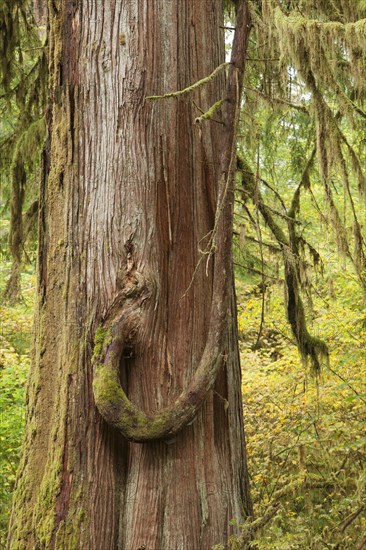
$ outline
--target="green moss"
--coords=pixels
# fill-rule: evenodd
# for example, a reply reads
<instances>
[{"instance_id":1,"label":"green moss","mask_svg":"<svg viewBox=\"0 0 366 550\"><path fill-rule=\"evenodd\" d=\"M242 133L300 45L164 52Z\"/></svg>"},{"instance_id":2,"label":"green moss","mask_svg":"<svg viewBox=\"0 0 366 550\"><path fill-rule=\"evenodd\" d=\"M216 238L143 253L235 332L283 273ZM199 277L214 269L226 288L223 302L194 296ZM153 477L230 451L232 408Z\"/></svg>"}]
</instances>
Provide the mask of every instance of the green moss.
<instances>
[{"instance_id":1,"label":"green moss","mask_svg":"<svg viewBox=\"0 0 366 550\"><path fill-rule=\"evenodd\" d=\"M106 421L121 431L128 438L134 440L150 440L158 438L168 424L169 419L174 413L174 409L170 409L150 417L132 403L129 400L119 383L117 372L112 369L109 365L98 364L96 368L93 384L93 390L96 404L99 411Z\"/></svg>"},{"instance_id":2,"label":"green moss","mask_svg":"<svg viewBox=\"0 0 366 550\"><path fill-rule=\"evenodd\" d=\"M94 346L92 358L92 363L94 363L100 356L102 352L104 347L108 346L112 341L112 336L110 330L102 327L99 327L96 331L94 339Z\"/></svg>"},{"instance_id":3,"label":"green moss","mask_svg":"<svg viewBox=\"0 0 366 550\"><path fill-rule=\"evenodd\" d=\"M59 525L55 539L55 548L64 548L77 549L80 544L80 533L82 525L85 521L86 513L84 509L80 508L73 514L68 514L67 518L61 521Z\"/></svg>"},{"instance_id":4,"label":"green moss","mask_svg":"<svg viewBox=\"0 0 366 550\"><path fill-rule=\"evenodd\" d=\"M205 120L211 119L218 109L220 109L223 104L225 100L221 99L215 103L205 112L199 117L198 116L195 120L196 123L200 123Z\"/></svg>"},{"instance_id":5,"label":"green moss","mask_svg":"<svg viewBox=\"0 0 366 550\"><path fill-rule=\"evenodd\" d=\"M97 364L93 384L93 388L94 394L98 407L104 408L117 403L119 401L127 399L121 387L117 378L117 374L107 365Z\"/></svg>"},{"instance_id":6,"label":"green moss","mask_svg":"<svg viewBox=\"0 0 366 550\"><path fill-rule=\"evenodd\" d=\"M53 115L54 119L54 124L51 143L51 156L52 162L48 178L48 186L51 193L55 194L55 199L59 201L59 195L61 175L65 170L68 159L68 138L70 130L69 122L66 116L58 106L54 106L54 111Z\"/></svg>"},{"instance_id":7,"label":"green moss","mask_svg":"<svg viewBox=\"0 0 366 550\"><path fill-rule=\"evenodd\" d=\"M52 537L55 525L55 507L56 497L59 492L61 475L62 454L60 450L51 465L47 470L41 484L39 497L36 512L36 528L37 536L43 548L48 548Z\"/></svg>"}]
</instances>

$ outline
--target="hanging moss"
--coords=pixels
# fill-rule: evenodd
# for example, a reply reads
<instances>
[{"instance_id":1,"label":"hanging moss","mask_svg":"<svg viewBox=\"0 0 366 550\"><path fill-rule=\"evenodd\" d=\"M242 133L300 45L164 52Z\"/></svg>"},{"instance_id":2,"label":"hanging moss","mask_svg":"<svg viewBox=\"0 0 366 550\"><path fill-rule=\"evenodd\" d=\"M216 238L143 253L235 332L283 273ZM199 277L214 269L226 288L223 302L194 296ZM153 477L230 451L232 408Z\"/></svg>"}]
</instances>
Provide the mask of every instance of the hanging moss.
<instances>
[{"instance_id":1,"label":"hanging moss","mask_svg":"<svg viewBox=\"0 0 366 550\"><path fill-rule=\"evenodd\" d=\"M328 361L328 348L324 341L313 336L307 328L306 315L301 295L301 272L303 265L300 249L300 245L305 243L304 239L300 239L296 233L296 216L300 209L300 197L301 189L309 187L309 172L315 157L315 148L304 168L300 183L293 196L291 207L286 218L288 230L287 236L276 220L271 210L265 203L258 187L256 187L254 174L243 157L238 157L237 166L242 178L242 184L246 197L251 199L257 206L264 219L266 224L276 239L282 251L285 271L286 306L287 317L297 344L300 353L305 363L310 362L311 367L314 372L319 372L323 361ZM310 245L309 248L316 265L320 262L319 255Z\"/></svg>"},{"instance_id":2,"label":"hanging moss","mask_svg":"<svg viewBox=\"0 0 366 550\"><path fill-rule=\"evenodd\" d=\"M329 354L328 349L324 341L311 335L307 328L306 317L303 303L300 296L297 270L295 266L291 251L286 250L284 254L288 256L285 260L285 274L287 297L287 316L293 333L295 337L301 356L306 364L310 359L312 369L315 373L320 371L322 361L328 361Z\"/></svg>"},{"instance_id":3,"label":"hanging moss","mask_svg":"<svg viewBox=\"0 0 366 550\"><path fill-rule=\"evenodd\" d=\"M9 89L12 81L15 76L16 66L21 59L21 47L22 35L25 31L24 26L24 22L27 26L27 6L28 2L25 0L2 0L0 12L0 85L5 90Z\"/></svg>"},{"instance_id":4,"label":"hanging moss","mask_svg":"<svg viewBox=\"0 0 366 550\"><path fill-rule=\"evenodd\" d=\"M298 70L304 75L309 69L314 73L316 80L327 84L332 89L337 89L338 79L333 75L339 75L345 65L353 78L354 84L360 91L365 92L364 74L366 61L363 53L366 49L366 19L348 22L344 17L344 13L334 20L334 13L328 13L328 20L314 19L304 16L302 11L293 10L287 15L277 6L269 10L269 18L277 34L279 47L281 55L292 61ZM343 100L347 102L347 98L343 96Z\"/></svg>"},{"instance_id":5,"label":"hanging moss","mask_svg":"<svg viewBox=\"0 0 366 550\"><path fill-rule=\"evenodd\" d=\"M288 89L289 76L288 67L293 66L306 82L308 70L312 72L317 85L322 84L322 89L334 94L338 103L338 109L352 117L355 112L364 117L363 111L350 95L351 89L354 97L360 98L366 96L366 82L364 77L366 66L366 11L363 5L355 0L323 0L316 3L298 0L292 2L280 3L276 0L269 0L265 2L249 2L252 13L252 20L256 34L256 52L258 56L268 60L262 67L262 90L271 97L276 89L283 93L281 95L285 100Z\"/></svg>"},{"instance_id":6,"label":"hanging moss","mask_svg":"<svg viewBox=\"0 0 366 550\"><path fill-rule=\"evenodd\" d=\"M44 118L43 117L29 125L17 140L13 155L11 167L11 212L9 238L9 248L12 258L12 266L11 273L4 292L4 298L13 302L20 296L20 274L22 259L22 254L24 243L23 218L23 209L25 197L27 178L27 174L33 171L37 163L37 157L35 152L40 150L45 138L46 131ZM30 230L28 226L27 233L28 235Z\"/></svg>"},{"instance_id":7,"label":"hanging moss","mask_svg":"<svg viewBox=\"0 0 366 550\"><path fill-rule=\"evenodd\" d=\"M33 2L26 0L2 0L0 12L0 103L3 121L0 138L0 167L3 188L10 185L12 189L7 192L11 195L10 204L11 212L9 242L9 249L12 259L12 269L5 293L6 297L14 299L19 295L20 269L24 244L24 236L30 232L29 222L36 219L34 215L28 219L27 232L23 231L22 223L23 209L26 199L36 203L34 196L27 196L28 182L32 179L38 164L39 153L45 136L45 124L43 118L47 92L47 63L45 46L42 42L32 14Z\"/></svg>"},{"instance_id":8,"label":"hanging moss","mask_svg":"<svg viewBox=\"0 0 366 550\"><path fill-rule=\"evenodd\" d=\"M254 28L251 50L248 56L254 61L246 75L245 133L251 134L251 142L259 143L258 130L253 112L262 107L277 117L293 108L299 113L299 97L305 97L302 111L312 125L316 146L302 175L302 179L294 194L288 217L281 216L265 203L266 197L262 197L255 182L255 175L243 158L238 166L243 175L244 184L243 195L244 201L253 200L282 250L285 269L287 316L302 356L316 371L327 356L325 343L314 337L307 328L302 292L307 290L307 277L304 259L305 251L309 253L314 266L321 265L320 255L297 231L296 219L301 209L301 193L308 188L311 192L310 171L317 162L324 191L326 212L323 218L332 227L340 254L351 261L361 284L365 290L365 268L366 246L352 187L350 176L352 169L361 196L366 196L365 187L364 161L357 148L345 138L344 125L348 124L354 131L354 135L364 136L366 88L366 3L362 0L317 0L259 1L251 0L249 4ZM335 187L343 183L344 213L334 199ZM353 235L349 234L347 226L351 218ZM248 147L257 153L248 138ZM284 228L283 220L287 220L287 232Z\"/></svg>"}]
</instances>

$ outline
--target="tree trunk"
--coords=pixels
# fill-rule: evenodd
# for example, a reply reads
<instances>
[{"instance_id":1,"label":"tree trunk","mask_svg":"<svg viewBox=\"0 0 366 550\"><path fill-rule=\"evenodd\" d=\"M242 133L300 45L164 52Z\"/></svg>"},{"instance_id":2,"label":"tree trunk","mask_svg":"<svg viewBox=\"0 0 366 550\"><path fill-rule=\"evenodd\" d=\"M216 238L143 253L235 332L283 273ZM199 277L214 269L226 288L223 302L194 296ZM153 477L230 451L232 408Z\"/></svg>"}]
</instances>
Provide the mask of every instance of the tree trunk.
<instances>
[{"instance_id":1,"label":"tree trunk","mask_svg":"<svg viewBox=\"0 0 366 550\"><path fill-rule=\"evenodd\" d=\"M40 233L34 357L28 392L27 427L9 534L9 549L151 550L208 549L214 544L225 543L235 528L228 524L233 518L240 523L251 511L245 455L241 400L241 381L236 330L234 289L230 265L227 269L230 298L226 335L216 382L193 421L170 439L132 444L102 419L94 404L92 356L96 331L110 313L112 305L131 273L141 274L152 283L142 308L138 336L120 361L120 381L131 401L149 414L171 404L190 383L203 354L210 325L215 255L210 254L198 263L215 223L219 162L225 126L211 120L196 125L197 105L205 111L227 94L223 70L213 80L188 94L152 102L144 97L180 90L208 75L224 61L223 10L219 0L129 0L105 2L66 0L50 2L50 76L49 143L43 155L43 173L40 196ZM213 117L220 121L220 110Z\"/></svg>"}]
</instances>

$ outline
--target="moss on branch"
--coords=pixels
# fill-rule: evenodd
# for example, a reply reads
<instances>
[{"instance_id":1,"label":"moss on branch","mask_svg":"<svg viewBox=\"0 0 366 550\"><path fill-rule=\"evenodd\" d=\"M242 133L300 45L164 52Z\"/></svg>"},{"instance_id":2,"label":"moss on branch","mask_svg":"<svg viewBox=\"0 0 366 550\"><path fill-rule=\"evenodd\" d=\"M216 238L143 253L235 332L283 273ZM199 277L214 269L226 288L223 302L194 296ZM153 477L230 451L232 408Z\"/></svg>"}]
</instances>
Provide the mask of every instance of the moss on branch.
<instances>
[{"instance_id":1,"label":"moss on branch","mask_svg":"<svg viewBox=\"0 0 366 550\"><path fill-rule=\"evenodd\" d=\"M212 81L219 72L231 64L229 62L225 62L218 66L211 74L196 82L184 89L172 92L167 93L163 95L146 96L145 99L154 101L174 97L178 97L185 94L190 93L202 86Z\"/></svg>"},{"instance_id":2,"label":"moss on branch","mask_svg":"<svg viewBox=\"0 0 366 550\"><path fill-rule=\"evenodd\" d=\"M201 123L205 120L213 119L212 118L216 112L220 109L223 104L225 100L221 99L215 103L205 112L200 116L195 119L196 124L197 123Z\"/></svg>"}]
</instances>

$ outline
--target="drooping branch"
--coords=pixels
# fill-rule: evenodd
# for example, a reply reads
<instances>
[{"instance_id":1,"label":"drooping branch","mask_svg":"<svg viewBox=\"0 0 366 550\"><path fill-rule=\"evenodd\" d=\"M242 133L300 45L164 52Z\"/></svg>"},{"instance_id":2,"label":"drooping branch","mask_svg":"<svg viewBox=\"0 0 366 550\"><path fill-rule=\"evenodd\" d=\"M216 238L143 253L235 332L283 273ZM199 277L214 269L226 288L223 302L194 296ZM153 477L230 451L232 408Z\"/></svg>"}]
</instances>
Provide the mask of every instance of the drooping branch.
<instances>
[{"instance_id":1,"label":"drooping branch","mask_svg":"<svg viewBox=\"0 0 366 550\"><path fill-rule=\"evenodd\" d=\"M233 43L231 60L229 65L226 100L223 106L223 128L222 145L218 173L218 194L214 228L213 227L210 252L214 258L213 287L210 322L206 344L199 364L187 388L184 388L177 400L154 414L146 414L129 400L119 381L119 362L124 349L133 344L139 330L139 320L143 314L144 304L152 291L152 283L143 275L136 273L131 266L127 266L126 277L119 296L95 338L94 362L95 368L93 387L96 406L106 421L120 430L127 439L140 442L171 437L193 419L215 381L219 367L222 362L225 337L227 328L230 299L229 291L232 274L232 228L233 218L235 161L236 155L236 139L247 45L250 27L250 19L246 0L239 0L238 5L236 27ZM170 100L175 100L173 93Z\"/></svg>"},{"instance_id":2,"label":"drooping branch","mask_svg":"<svg viewBox=\"0 0 366 550\"><path fill-rule=\"evenodd\" d=\"M298 212L301 188L307 186L310 168L315 156L315 149L305 167L299 186L295 191L287 218L288 236L277 222L271 211L265 203L259 189L255 187L254 175L243 158L238 157L237 165L242 177L242 184L249 196L253 197L256 193L255 199L257 207L264 219L266 224L276 239L282 251L285 273L286 297L286 306L287 316L301 356L306 362L310 357L311 365L314 371L319 371L322 358L328 358L328 350L325 343L311 334L307 327L305 311L300 291L300 262L299 239L296 234L296 216Z\"/></svg>"},{"instance_id":3,"label":"drooping branch","mask_svg":"<svg viewBox=\"0 0 366 550\"><path fill-rule=\"evenodd\" d=\"M245 86L245 89L255 93L266 100L270 104L277 103L302 112L306 114L310 114L308 110L304 105L294 103L284 98L279 97L269 96L259 89L255 89L249 86Z\"/></svg>"}]
</instances>

